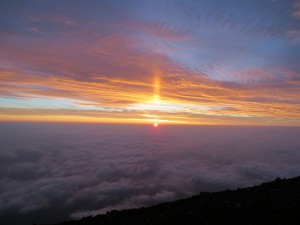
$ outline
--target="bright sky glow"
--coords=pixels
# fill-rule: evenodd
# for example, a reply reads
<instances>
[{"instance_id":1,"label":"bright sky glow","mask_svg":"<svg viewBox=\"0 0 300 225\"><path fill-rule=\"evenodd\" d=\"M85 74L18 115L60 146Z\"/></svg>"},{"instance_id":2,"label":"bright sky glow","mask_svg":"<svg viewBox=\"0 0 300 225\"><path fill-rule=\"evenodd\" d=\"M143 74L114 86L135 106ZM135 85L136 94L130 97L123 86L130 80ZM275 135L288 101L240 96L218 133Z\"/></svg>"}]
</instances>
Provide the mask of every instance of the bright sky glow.
<instances>
[{"instance_id":1,"label":"bright sky glow","mask_svg":"<svg viewBox=\"0 0 300 225\"><path fill-rule=\"evenodd\" d=\"M1 1L0 16L0 121L49 121L82 122L186 124L274 125L300 126L300 25L299 0L231 0L227 1L209 0L177 0L171 1L163 0L145 1L147 0L101 1L91 0L88 5L84 0L65 1L31 0L22 2L11 0Z\"/></svg>"}]
</instances>

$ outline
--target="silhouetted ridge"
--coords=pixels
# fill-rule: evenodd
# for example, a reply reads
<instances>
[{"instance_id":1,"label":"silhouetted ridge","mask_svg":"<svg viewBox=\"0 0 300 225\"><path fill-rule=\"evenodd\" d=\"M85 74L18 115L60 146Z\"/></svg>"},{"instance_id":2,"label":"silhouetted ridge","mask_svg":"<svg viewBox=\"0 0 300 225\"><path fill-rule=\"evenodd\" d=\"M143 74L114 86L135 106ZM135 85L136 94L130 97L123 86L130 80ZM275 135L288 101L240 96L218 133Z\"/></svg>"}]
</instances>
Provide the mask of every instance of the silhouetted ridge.
<instances>
[{"instance_id":1,"label":"silhouetted ridge","mask_svg":"<svg viewBox=\"0 0 300 225\"><path fill-rule=\"evenodd\" d=\"M173 202L160 204L155 206L145 208L124 210L119 211L115 210L109 212L103 215L99 215L94 217L87 217L77 221L69 221L58 224L61 225L159 225L197 225L260 225L264 224L277 225L300 224L300 177L288 179L282 179L278 178L274 181L257 186L235 190L231 190L213 193L205 192L187 199L180 200Z\"/></svg>"}]
</instances>

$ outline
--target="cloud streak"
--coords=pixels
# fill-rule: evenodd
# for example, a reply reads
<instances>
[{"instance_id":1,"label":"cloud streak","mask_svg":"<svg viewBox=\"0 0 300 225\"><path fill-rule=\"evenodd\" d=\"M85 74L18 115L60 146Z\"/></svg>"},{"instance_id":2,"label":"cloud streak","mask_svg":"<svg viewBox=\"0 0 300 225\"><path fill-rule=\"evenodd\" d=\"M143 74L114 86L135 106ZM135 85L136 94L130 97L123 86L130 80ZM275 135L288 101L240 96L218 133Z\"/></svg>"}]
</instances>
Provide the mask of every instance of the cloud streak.
<instances>
[{"instance_id":1,"label":"cloud streak","mask_svg":"<svg viewBox=\"0 0 300 225\"><path fill-rule=\"evenodd\" d=\"M53 112L59 109L62 113L73 109L77 116L82 109L81 119L70 116L66 121L92 120L92 116L86 117L87 112L93 107L99 115L107 112L123 111L122 119L113 112L108 121L139 121L143 123L153 122L159 116L169 123L203 123L199 116L206 118L207 123L216 124L215 116L222 117L221 124L250 124L255 120L256 124L289 125L299 125L299 85L300 69L297 60L300 56L297 35L300 28L296 17L292 14L297 8L297 2L275 1L229 1L230 5L213 1L172 1L155 1L150 4L145 1L126 1L122 4L111 1L92 1L91 6L86 6L82 1L57 3L30 1L20 4L15 1L5 1L1 10L0 65L1 91L0 108L1 120L9 121L32 120L31 114L37 115L44 110L39 103L40 99L44 99L47 105L47 99L56 100L61 104L53 108ZM16 110L6 106L7 100L13 102L16 97L24 102L17 107L19 112L24 111L22 118ZM169 106L174 109L176 116L185 119L175 120L169 114ZM154 114L150 121L139 120L144 115ZM148 105L148 108L136 109L132 114L132 109L137 105ZM27 99L31 99L31 112L25 107ZM196 105L209 110L188 109L192 105ZM61 121L54 112L51 120ZM41 115L37 120L49 120ZM243 117L242 121L232 118ZM152 111L155 107L161 110ZM64 13L67 8L69 13Z\"/></svg>"}]
</instances>

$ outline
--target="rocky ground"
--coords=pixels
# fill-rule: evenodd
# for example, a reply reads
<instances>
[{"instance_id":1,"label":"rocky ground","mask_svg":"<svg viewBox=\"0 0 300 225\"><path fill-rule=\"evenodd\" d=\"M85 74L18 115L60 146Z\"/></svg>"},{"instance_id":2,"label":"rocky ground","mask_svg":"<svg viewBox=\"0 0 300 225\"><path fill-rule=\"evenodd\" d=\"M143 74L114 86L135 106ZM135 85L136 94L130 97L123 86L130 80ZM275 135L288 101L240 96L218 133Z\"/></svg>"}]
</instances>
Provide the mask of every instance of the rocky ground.
<instances>
[{"instance_id":1,"label":"rocky ground","mask_svg":"<svg viewBox=\"0 0 300 225\"><path fill-rule=\"evenodd\" d=\"M76 221L67 221L56 225L161 225L197 225L268 225L279 225L300 224L300 177L288 179L277 179L271 182L248 188L211 193L206 192L190 198L145 208L115 211L93 217L89 217Z\"/></svg>"}]
</instances>

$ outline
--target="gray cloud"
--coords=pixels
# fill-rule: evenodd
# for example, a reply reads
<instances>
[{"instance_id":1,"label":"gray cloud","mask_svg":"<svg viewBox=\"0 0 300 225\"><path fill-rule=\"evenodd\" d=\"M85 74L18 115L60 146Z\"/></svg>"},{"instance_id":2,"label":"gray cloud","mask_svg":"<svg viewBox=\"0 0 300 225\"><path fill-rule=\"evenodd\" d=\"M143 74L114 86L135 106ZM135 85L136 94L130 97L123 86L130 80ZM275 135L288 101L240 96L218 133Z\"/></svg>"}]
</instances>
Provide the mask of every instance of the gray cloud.
<instances>
[{"instance_id":1,"label":"gray cloud","mask_svg":"<svg viewBox=\"0 0 300 225\"><path fill-rule=\"evenodd\" d=\"M299 141L296 137L300 132L299 128L229 127L218 127L168 126L155 129L147 126L111 125L16 124L8 124L2 123L0 133L1 148L0 155L1 162L0 183L0 219L9 224L31 223L35 221L43 222L52 222L70 218L78 218L92 214L102 213L115 208L119 209L145 206L189 196L204 191L216 191L230 188L243 187L260 183L278 177L289 177L298 175L300 171Z\"/></svg>"}]
</instances>

